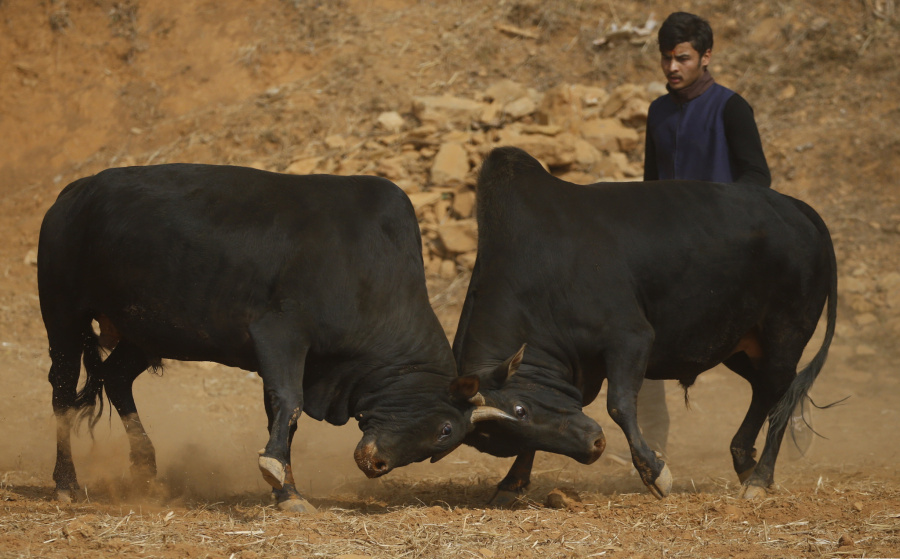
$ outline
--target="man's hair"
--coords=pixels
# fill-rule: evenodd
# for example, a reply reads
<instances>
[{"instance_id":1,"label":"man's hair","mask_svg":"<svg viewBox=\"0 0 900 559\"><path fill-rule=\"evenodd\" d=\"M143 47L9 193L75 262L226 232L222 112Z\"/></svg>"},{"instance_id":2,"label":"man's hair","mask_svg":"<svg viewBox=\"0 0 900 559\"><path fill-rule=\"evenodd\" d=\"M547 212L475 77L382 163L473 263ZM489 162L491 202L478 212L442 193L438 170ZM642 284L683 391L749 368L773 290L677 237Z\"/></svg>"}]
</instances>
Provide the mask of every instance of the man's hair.
<instances>
[{"instance_id":1,"label":"man's hair","mask_svg":"<svg viewBox=\"0 0 900 559\"><path fill-rule=\"evenodd\" d=\"M684 12L674 12L668 16L661 26L658 32L658 40L660 52L672 51L679 43L690 42L693 48L702 56L707 50L711 50L713 46L713 32L708 22L704 19L696 15Z\"/></svg>"}]
</instances>

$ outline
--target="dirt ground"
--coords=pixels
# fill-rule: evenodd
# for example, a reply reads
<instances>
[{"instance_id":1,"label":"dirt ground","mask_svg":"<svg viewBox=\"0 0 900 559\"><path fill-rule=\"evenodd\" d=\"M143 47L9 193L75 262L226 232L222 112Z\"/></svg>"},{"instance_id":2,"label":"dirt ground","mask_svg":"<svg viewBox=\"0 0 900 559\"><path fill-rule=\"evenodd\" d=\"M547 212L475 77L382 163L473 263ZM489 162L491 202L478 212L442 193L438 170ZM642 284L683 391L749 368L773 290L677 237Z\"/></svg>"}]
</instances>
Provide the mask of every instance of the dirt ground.
<instances>
[{"instance_id":1,"label":"dirt ground","mask_svg":"<svg viewBox=\"0 0 900 559\"><path fill-rule=\"evenodd\" d=\"M749 403L749 386L724 368L699 376L687 409L676 385L667 392L672 418L669 464L675 479L672 495L660 502L648 495L627 460L626 440L605 412L605 392L586 410L607 430L608 452L591 466L539 453L529 495L515 511L485 507L511 462L461 448L437 464L415 464L370 481L356 468L351 454L360 435L354 424L337 427L302 418L293 453L296 477L320 512L304 517L282 513L271 505L254 457L266 439L261 383L255 374L206 363L168 363L163 376L144 375L134 385L138 408L157 449L160 475L155 486L139 491L129 483L127 443L119 419L102 420L92 440L85 432L75 438L75 461L85 493L72 505L53 500L54 421L51 409L46 339L39 313L34 261L40 220L63 185L110 166L182 161L255 165L278 171L334 133L363 141L376 135L375 117L384 110L408 114L411 96L449 94L471 97L503 77L542 91L562 82L608 87L660 81L654 42L636 35L597 46L594 39L668 15L669 2L568 1L272 0L217 1L197 0L0 0L0 377L4 396L0 416L0 557L557 557L900 557L900 380L896 367L900 329L900 184L900 113L897 9L893 0L792 0L764 3L712 0L684 2L680 8L708 16L717 34L712 66L717 80L741 93L753 105L777 190L805 200L822 213L835 239L841 284L839 322L829 359L811 394L818 404L849 397L842 405L813 413L814 426L822 435L804 457L785 446L768 499L741 502L727 446ZM463 272L455 279L429 278L435 310L452 337L468 278ZM567 495L564 508L548 507L557 490Z\"/></svg>"}]
</instances>

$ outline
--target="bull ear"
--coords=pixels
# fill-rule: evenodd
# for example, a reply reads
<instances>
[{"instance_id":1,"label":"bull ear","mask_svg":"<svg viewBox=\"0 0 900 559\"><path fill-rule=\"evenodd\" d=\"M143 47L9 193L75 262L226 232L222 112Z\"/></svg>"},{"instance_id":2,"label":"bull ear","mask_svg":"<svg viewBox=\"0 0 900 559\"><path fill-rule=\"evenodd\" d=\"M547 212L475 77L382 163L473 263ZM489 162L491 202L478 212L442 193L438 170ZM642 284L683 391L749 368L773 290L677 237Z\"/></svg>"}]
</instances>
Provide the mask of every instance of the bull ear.
<instances>
[{"instance_id":1,"label":"bull ear","mask_svg":"<svg viewBox=\"0 0 900 559\"><path fill-rule=\"evenodd\" d=\"M495 369L492 376L494 381L499 385L501 385L507 381L509 377L516 373L522 362L524 354L527 344L523 344L517 352Z\"/></svg>"},{"instance_id":2,"label":"bull ear","mask_svg":"<svg viewBox=\"0 0 900 559\"><path fill-rule=\"evenodd\" d=\"M480 381L477 375L472 374L458 377L452 381L450 387L451 399L459 403L468 402L473 398L479 395L478 391L480 385Z\"/></svg>"}]
</instances>

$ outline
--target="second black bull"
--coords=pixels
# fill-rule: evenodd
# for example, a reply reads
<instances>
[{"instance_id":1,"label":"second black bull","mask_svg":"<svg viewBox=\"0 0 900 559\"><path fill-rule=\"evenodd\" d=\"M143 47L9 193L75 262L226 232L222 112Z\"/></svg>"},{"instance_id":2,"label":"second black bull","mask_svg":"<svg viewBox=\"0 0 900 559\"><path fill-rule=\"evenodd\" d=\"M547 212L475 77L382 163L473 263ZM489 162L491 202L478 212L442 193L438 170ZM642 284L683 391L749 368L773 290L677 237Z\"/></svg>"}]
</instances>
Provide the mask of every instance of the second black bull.
<instances>
[{"instance_id":1,"label":"second black bull","mask_svg":"<svg viewBox=\"0 0 900 559\"><path fill-rule=\"evenodd\" d=\"M805 203L774 191L691 181L575 185L553 177L531 155L514 148L497 148L485 160L477 184L478 255L453 347L461 375L476 374L481 378L480 399L516 419L480 423L465 442L496 456L518 456L493 501L508 502L528 486L535 450L561 453L586 463L598 458L605 445L601 429L581 408L595 399L605 379L608 383L607 410L627 437L635 467L651 493L661 498L671 490L672 478L662 458L644 441L636 421L636 396L644 379L676 379L688 388L700 373L722 363L748 381L752 389L751 405L730 446L734 468L743 484L743 497L761 497L773 482L775 462L790 414L806 395L824 363L835 328L837 272L833 244L823 220ZM823 344L807 367L798 373L797 366L827 302L827 325ZM770 425L758 463L754 443L768 417Z\"/></svg>"}]
</instances>

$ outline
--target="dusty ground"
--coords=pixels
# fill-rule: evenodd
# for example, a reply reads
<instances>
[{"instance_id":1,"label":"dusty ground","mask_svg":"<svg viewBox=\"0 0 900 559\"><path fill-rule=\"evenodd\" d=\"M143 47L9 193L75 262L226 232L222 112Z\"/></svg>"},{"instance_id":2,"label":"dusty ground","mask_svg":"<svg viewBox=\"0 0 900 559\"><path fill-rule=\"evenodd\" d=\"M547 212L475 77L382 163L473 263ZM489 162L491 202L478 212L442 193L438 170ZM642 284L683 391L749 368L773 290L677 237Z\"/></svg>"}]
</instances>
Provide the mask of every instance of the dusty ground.
<instances>
[{"instance_id":1,"label":"dusty ground","mask_svg":"<svg viewBox=\"0 0 900 559\"><path fill-rule=\"evenodd\" d=\"M273 510L255 464L255 452L266 440L260 381L253 374L216 365L171 363L162 378L147 374L136 382L137 403L158 452L160 483L141 495L128 484L126 443L118 419L99 424L94 441L82 433L74 457L86 492L77 504L60 506L51 499L54 435L44 331L39 315L33 258L41 216L62 187L75 178L115 165L176 161L247 164L278 170L332 133L363 139L373 134L375 115L388 109L408 114L410 96L449 93L470 97L504 76L540 90L565 82L606 87L659 80L654 45L619 41L600 48L591 43L614 25L642 26L652 13L660 20L670 10L665 2L473 2L250 0L240 2L113 0L1 0L0 11L0 372L5 399L0 414L0 557L140 556L173 557L346 556L400 557L729 556L737 557L900 556L900 436L900 381L898 377L900 205L896 171L900 155L898 16L893 0L755 3L715 0L688 2L682 8L707 15L717 32L713 68L719 81L741 92L753 104L777 189L805 200L818 209L832 230L840 264L841 298L838 330L829 361L811 395L820 404L851 396L842 406L814 414L815 428L824 435L802 459L786 449L779 463L775 491L763 502L741 503L726 447L749 402L749 387L724 369L702 375L692 390L689 411L674 386L669 395L673 421L669 464L676 479L673 494L663 502L654 500L618 456L628 455L624 438L606 414L601 398L587 410L608 430L608 454L591 466L540 454L529 498L518 511L494 510L483 506L510 463L463 448L437 464L414 465L374 481L365 479L351 459L359 434L354 425L335 427L302 419L294 451L295 470L320 513L303 519ZM463 274L456 280L429 280L436 309L451 336L468 278ZM577 496L567 510L545 508L546 495L557 487ZM501 33L496 24L521 28L528 34Z\"/></svg>"}]
</instances>

